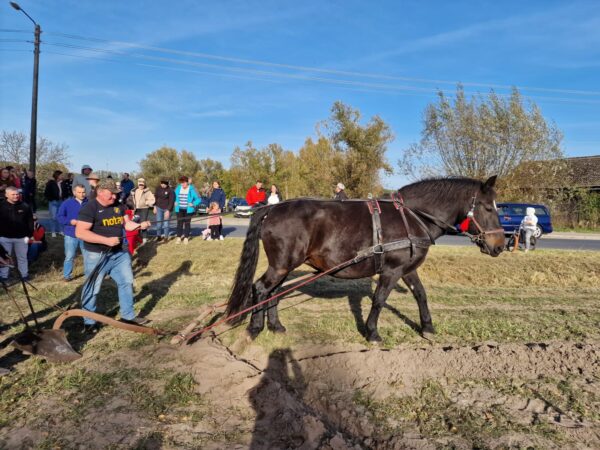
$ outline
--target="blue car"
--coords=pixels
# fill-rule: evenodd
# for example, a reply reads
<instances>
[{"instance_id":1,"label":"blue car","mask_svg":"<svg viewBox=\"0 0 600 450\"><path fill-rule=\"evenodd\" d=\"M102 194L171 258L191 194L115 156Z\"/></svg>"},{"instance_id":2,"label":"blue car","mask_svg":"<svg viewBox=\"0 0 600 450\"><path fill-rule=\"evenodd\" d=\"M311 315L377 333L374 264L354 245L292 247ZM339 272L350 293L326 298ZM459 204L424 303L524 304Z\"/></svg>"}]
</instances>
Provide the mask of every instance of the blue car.
<instances>
[{"instance_id":1,"label":"blue car","mask_svg":"<svg viewBox=\"0 0 600 450\"><path fill-rule=\"evenodd\" d=\"M535 208L535 214L538 218L537 229L534 233L534 236L538 239L544 234L552 233L553 229L549 210L546 206L538 204L514 203L497 203L497 209L501 225L503 228L506 234L511 234L516 229L518 229L524 216L526 215L526 208L531 207Z\"/></svg>"}]
</instances>

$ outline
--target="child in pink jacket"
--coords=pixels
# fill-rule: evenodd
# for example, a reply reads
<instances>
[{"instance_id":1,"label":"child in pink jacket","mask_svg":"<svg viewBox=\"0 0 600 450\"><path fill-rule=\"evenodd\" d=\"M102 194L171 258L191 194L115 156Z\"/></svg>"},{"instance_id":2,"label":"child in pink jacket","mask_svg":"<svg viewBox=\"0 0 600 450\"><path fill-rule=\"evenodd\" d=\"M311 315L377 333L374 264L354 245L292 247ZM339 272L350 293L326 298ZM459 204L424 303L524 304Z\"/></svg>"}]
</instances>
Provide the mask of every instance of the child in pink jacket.
<instances>
[{"instance_id":1,"label":"child in pink jacket","mask_svg":"<svg viewBox=\"0 0 600 450\"><path fill-rule=\"evenodd\" d=\"M221 235L222 225L221 215L220 217L221 210L217 202L212 202L209 206L208 212L209 216L208 221L208 227L210 230L210 235L206 240L223 240L223 236Z\"/></svg>"}]
</instances>

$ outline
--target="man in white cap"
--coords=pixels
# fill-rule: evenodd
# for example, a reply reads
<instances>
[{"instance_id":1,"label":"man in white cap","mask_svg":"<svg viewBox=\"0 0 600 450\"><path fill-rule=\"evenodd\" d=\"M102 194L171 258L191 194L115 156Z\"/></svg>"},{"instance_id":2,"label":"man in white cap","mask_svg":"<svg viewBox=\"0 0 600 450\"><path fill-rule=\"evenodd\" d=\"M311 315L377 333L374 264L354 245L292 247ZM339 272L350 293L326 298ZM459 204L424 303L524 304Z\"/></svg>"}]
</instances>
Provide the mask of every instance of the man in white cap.
<instances>
[{"instance_id":1,"label":"man in white cap","mask_svg":"<svg viewBox=\"0 0 600 450\"><path fill-rule=\"evenodd\" d=\"M340 182L336 185L335 189L335 193L334 200L346 200L349 198L348 197L345 192L345 188L344 184Z\"/></svg>"},{"instance_id":2,"label":"man in white cap","mask_svg":"<svg viewBox=\"0 0 600 450\"><path fill-rule=\"evenodd\" d=\"M72 185L74 186L79 185L83 185L86 190L86 195L88 199L91 191L91 187L89 182L88 177L92 172L91 166L84 164L81 169L81 173L74 176Z\"/></svg>"}]
</instances>

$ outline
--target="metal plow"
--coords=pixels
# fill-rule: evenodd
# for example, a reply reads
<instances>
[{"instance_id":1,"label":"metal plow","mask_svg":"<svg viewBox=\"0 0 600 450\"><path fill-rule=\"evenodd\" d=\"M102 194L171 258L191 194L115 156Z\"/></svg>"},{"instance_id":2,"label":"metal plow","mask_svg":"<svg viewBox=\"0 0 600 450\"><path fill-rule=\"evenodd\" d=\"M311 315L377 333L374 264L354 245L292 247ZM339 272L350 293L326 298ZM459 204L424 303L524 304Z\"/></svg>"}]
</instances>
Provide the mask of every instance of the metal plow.
<instances>
[{"instance_id":1,"label":"metal plow","mask_svg":"<svg viewBox=\"0 0 600 450\"><path fill-rule=\"evenodd\" d=\"M2 283L3 288L17 309L25 327L24 331L16 335L10 345L26 354L40 356L52 362L70 362L78 359L83 356L73 349L67 339L65 331L61 327L64 321L71 317L85 317L112 326L129 331L158 336L166 334L163 330L121 322L103 315L79 309L64 310L56 305L49 305L38 299L36 299L45 305L62 311L62 313L55 321L52 329L42 329L38 322L27 287L28 282L21 278L21 282L35 326L30 326L16 300L5 283Z\"/></svg>"}]
</instances>

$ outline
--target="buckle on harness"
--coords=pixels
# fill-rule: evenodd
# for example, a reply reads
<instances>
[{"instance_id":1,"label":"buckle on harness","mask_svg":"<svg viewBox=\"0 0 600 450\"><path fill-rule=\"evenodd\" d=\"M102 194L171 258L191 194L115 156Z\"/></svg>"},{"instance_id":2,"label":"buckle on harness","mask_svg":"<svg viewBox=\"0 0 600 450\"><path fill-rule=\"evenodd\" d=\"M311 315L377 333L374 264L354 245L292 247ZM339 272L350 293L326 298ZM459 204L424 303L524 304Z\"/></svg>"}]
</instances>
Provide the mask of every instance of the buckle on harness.
<instances>
[{"instance_id":1,"label":"buckle on harness","mask_svg":"<svg viewBox=\"0 0 600 450\"><path fill-rule=\"evenodd\" d=\"M372 247L372 250L373 254L382 254L384 253L384 249L383 244L379 243Z\"/></svg>"}]
</instances>

